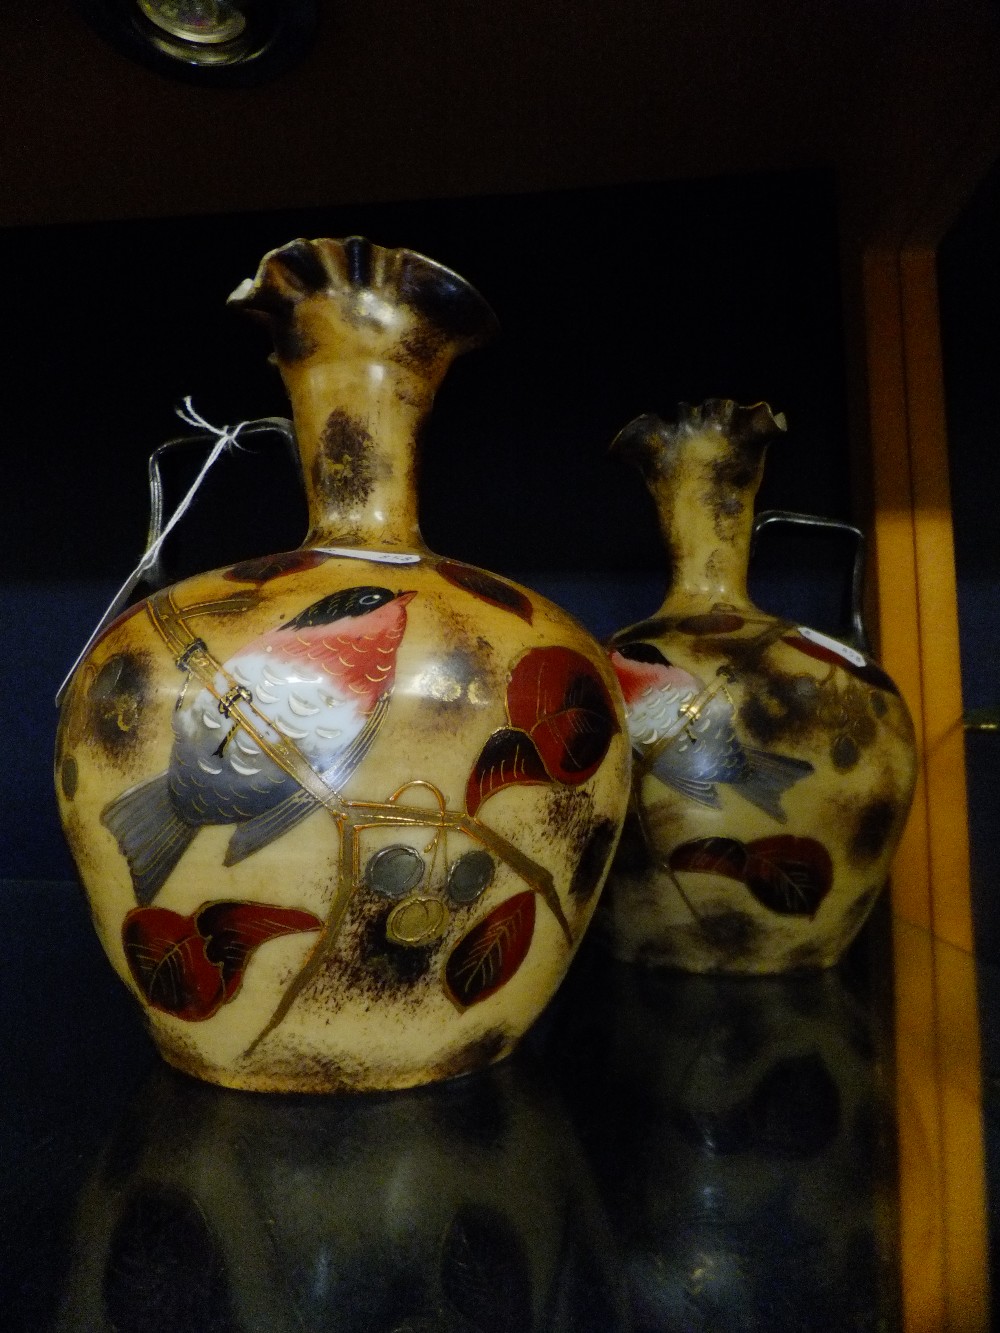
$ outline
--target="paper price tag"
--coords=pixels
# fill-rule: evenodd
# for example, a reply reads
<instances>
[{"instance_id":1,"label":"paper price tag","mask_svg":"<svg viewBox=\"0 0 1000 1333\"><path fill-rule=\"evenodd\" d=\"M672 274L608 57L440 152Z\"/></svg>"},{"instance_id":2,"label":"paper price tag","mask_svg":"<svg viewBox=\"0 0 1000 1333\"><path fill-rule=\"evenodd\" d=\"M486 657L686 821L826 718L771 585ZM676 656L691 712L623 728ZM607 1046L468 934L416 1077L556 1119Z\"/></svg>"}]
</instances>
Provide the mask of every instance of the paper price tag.
<instances>
[{"instance_id":1,"label":"paper price tag","mask_svg":"<svg viewBox=\"0 0 1000 1333\"><path fill-rule=\"evenodd\" d=\"M360 548L320 547L314 548L325 553L337 556L397 565L408 565L420 563L421 557L417 554L411 553L387 552Z\"/></svg>"},{"instance_id":2,"label":"paper price tag","mask_svg":"<svg viewBox=\"0 0 1000 1333\"><path fill-rule=\"evenodd\" d=\"M866 664L866 659L861 653L835 639L808 627L798 626L797 633L806 639L835 653L858 668L863 668Z\"/></svg>"}]
</instances>

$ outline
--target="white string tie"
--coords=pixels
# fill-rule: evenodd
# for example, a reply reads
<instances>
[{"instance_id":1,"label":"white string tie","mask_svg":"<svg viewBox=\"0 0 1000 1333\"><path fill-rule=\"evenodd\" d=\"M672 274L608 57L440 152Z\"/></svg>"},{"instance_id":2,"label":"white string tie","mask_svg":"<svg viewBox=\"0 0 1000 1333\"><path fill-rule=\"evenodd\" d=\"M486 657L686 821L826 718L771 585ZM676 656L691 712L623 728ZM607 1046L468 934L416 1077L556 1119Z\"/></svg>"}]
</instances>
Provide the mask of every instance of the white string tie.
<instances>
[{"instance_id":1,"label":"white string tie","mask_svg":"<svg viewBox=\"0 0 1000 1333\"><path fill-rule=\"evenodd\" d=\"M216 436L216 441L189 489L161 531L149 543L130 579L135 579L155 564L165 540L190 507L207 474L224 452L233 448L242 448L238 441L239 432L248 424L245 420L232 428L228 426L218 427L210 423L193 408L191 396L187 395L183 401L183 405L175 409L176 415L183 421L194 428Z\"/></svg>"},{"instance_id":2,"label":"white string tie","mask_svg":"<svg viewBox=\"0 0 1000 1333\"><path fill-rule=\"evenodd\" d=\"M154 494L152 524L146 548L136 566L115 595L58 690L55 701L59 705L74 674L106 628L126 606L133 591L146 573L155 566L164 542L190 507L207 474L225 451L242 448L238 441L238 434L249 422L243 421L234 426L216 427L194 410L190 394L183 399L183 406L175 408L176 413L185 424L215 436L216 440L192 484L164 526L160 527L160 498Z\"/></svg>"}]
</instances>

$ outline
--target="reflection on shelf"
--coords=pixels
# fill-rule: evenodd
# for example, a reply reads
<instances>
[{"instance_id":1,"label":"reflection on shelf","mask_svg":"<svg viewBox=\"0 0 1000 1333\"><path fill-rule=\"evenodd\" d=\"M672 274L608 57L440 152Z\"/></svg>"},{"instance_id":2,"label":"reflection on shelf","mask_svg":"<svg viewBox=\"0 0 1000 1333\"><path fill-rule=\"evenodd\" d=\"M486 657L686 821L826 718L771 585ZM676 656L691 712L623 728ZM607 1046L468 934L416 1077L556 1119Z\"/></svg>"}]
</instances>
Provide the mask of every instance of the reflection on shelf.
<instances>
[{"instance_id":1,"label":"reflection on shelf","mask_svg":"<svg viewBox=\"0 0 1000 1333\"><path fill-rule=\"evenodd\" d=\"M106 967L74 885L4 884L14 919L32 924L6 962L8 1043L0 1131L7 1152L1 1189L9 1228L0 1251L0 1322L5 1330L234 1333L364 1329L366 1333L575 1333L826 1330L985 1333L990 1328L986 1181L1000 1179L1000 1041L987 1020L1000 1009L1000 971L891 914L884 898L841 971L809 976L722 980L643 971L611 963L588 938L554 1004L518 1058L483 1074L421 1091L358 1098L292 1098L223 1092L156 1067L129 998ZM147 1078L112 1133L113 1118L141 1077Z\"/></svg>"},{"instance_id":2,"label":"reflection on shelf","mask_svg":"<svg viewBox=\"0 0 1000 1333\"><path fill-rule=\"evenodd\" d=\"M336 1330L340 1333L444 1333L584 1330L611 1333L626 1326L615 1286L611 1239L567 1117L557 1097L517 1060L480 1076L420 1091L346 1098L279 1097L230 1092L197 1084L159 1068L143 1087L98 1161L77 1208L75 1254L57 1328L125 1333L155 1327L163 1333Z\"/></svg>"},{"instance_id":3,"label":"reflection on shelf","mask_svg":"<svg viewBox=\"0 0 1000 1333\"><path fill-rule=\"evenodd\" d=\"M726 1333L730 1330L877 1329L896 1326L898 1295L893 1230L892 1117L880 1036L835 972L780 978L720 978L643 970L597 962L585 989L605 997L601 1007L565 1006L559 1079L573 1107L623 1256L636 1333Z\"/></svg>"}]
</instances>

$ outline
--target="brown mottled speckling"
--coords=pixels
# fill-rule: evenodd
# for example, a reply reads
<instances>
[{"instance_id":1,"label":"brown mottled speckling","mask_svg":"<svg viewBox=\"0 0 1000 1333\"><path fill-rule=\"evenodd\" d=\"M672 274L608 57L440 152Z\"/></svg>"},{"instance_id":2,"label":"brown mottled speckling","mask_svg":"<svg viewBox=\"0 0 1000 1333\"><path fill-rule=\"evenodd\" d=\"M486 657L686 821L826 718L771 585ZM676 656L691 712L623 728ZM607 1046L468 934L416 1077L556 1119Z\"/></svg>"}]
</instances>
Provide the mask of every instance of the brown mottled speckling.
<instances>
[{"instance_id":1,"label":"brown mottled speckling","mask_svg":"<svg viewBox=\"0 0 1000 1333\"><path fill-rule=\"evenodd\" d=\"M555 835L569 843L572 855L578 856L586 843L592 827L593 799L586 790L575 790L563 787L554 787L546 793L546 825Z\"/></svg>"},{"instance_id":2,"label":"brown mottled speckling","mask_svg":"<svg viewBox=\"0 0 1000 1333\"><path fill-rule=\"evenodd\" d=\"M727 960L753 950L761 931L760 925L750 914L734 910L727 910L719 912L699 914L698 924L700 933L710 946L716 949Z\"/></svg>"},{"instance_id":3,"label":"brown mottled speckling","mask_svg":"<svg viewBox=\"0 0 1000 1333\"><path fill-rule=\"evenodd\" d=\"M72 754L64 757L59 765L59 776L63 792L67 800L72 801L76 794L79 777L79 767L76 759Z\"/></svg>"},{"instance_id":4,"label":"brown mottled speckling","mask_svg":"<svg viewBox=\"0 0 1000 1333\"><path fill-rule=\"evenodd\" d=\"M493 644L477 632L476 617L464 610L460 611L445 603L439 603L437 625L438 647L432 658L433 672L430 683L440 682L440 688L431 691L425 702L437 704L452 702L447 696L458 684L463 700L477 705L502 693L506 685L501 677Z\"/></svg>"},{"instance_id":5,"label":"brown mottled speckling","mask_svg":"<svg viewBox=\"0 0 1000 1333\"><path fill-rule=\"evenodd\" d=\"M859 810L849 846L849 854L853 862L861 863L875 859L883 852L901 812L896 802L888 797L879 796L867 803Z\"/></svg>"},{"instance_id":6,"label":"brown mottled speckling","mask_svg":"<svg viewBox=\"0 0 1000 1333\"><path fill-rule=\"evenodd\" d=\"M460 1047L445 1056L435 1064L432 1073L433 1080L442 1080L460 1077L495 1062L510 1049L513 1043L511 1035L503 1028L497 1028L487 1031L475 1040Z\"/></svg>"},{"instance_id":7,"label":"brown mottled speckling","mask_svg":"<svg viewBox=\"0 0 1000 1333\"><path fill-rule=\"evenodd\" d=\"M421 997L431 985L437 985L435 963L444 945L444 939L422 947L413 948L392 943L386 937L386 923L393 905L379 896L357 894L352 904L338 939L336 952L327 959L304 993L316 1000L322 991L323 1003L332 1011L339 1009L349 996L361 996L374 1003L390 1003L394 1006L419 1005Z\"/></svg>"},{"instance_id":8,"label":"brown mottled speckling","mask_svg":"<svg viewBox=\"0 0 1000 1333\"><path fill-rule=\"evenodd\" d=\"M569 895L575 902L588 903L601 882L607 867L615 836L615 827L611 820L604 818L594 822L588 837L582 849L570 882Z\"/></svg>"},{"instance_id":9,"label":"brown mottled speckling","mask_svg":"<svg viewBox=\"0 0 1000 1333\"><path fill-rule=\"evenodd\" d=\"M805 674L792 674L776 670L768 671L760 670L745 680L745 696L739 712L740 720L754 741L764 746L779 746L802 741L814 734L821 725L818 714L818 686L814 678Z\"/></svg>"},{"instance_id":10,"label":"brown mottled speckling","mask_svg":"<svg viewBox=\"0 0 1000 1333\"><path fill-rule=\"evenodd\" d=\"M148 653L122 652L111 657L101 666L87 692L88 725L90 733L102 748L106 757L120 763L139 746L143 728L143 715L149 703L153 673L152 661Z\"/></svg>"},{"instance_id":11,"label":"brown mottled speckling","mask_svg":"<svg viewBox=\"0 0 1000 1333\"><path fill-rule=\"evenodd\" d=\"M714 489L713 494L720 495L724 498L735 492L743 492L754 483L760 470L764 440L742 442L729 452L722 455L711 464L711 472Z\"/></svg>"},{"instance_id":12,"label":"brown mottled speckling","mask_svg":"<svg viewBox=\"0 0 1000 1333\"><path fill-rule=\"evenodd\" d=\"M419 371L430 365L440 356L446 340L434 326L422 326L409 331L396 346L395 359L401 364Z\"/></svg>"},{"instance_id":13,"label":"brown mottled speckling","mask_svg":"<svg viewBox=\"0 0 1000 1333\"><path fill-rule=\"evenodd\" d=\"M588 903L603 880L617 832L615 821L595 813L593 797L588 792L554 787L548 794L546 804L546 822L555 835L566 841L568 855L573 868L569 884L569 896L576 905Z\"/></svg>"},{"instance_id":14,"label":"brown mottled speckling","mask_svg":"<svg viewBox=\"0 0 1000 1333\"><path fill-rule=\"evenodd\" d=\"M785 969L790 972L797 972L816 971L825 967L827 962L822 949L816 941L808 941L801 944L789 952L785 961Z\"/></svg>"},{"instance_id":15,"label":"brown mottled speckling","mask_svg":"<svg viewBox=\"0 0 1000 1333\"><path fill-rule=\"evenodd\" d=\"M860 752L857 744L851 736L842 734L835 737L831 745L830 754L833 765L840 772L850 771L857 763L860 757Z\"/></svg>"},{"instance_id":16,"label":"brown mottled speckling","mask_svg":"<svg viewBox=\"0 0 1000 1333\"><path fill-rule=\"evenodd\" d=\"M196 1042L183 1033L165 1024L157 1023L155 1033L157 1047L164 1059L170 1064L192 1076L210 1081L218 1081L217 1072L201 1053Z\"/></svg>"},{"instance_id":17,"label":"brown mottled speckling","mask_svg":"<svg viewBox=\"0 0 1000 1333\"><path fill-rule=\"evenodd\" d=\"M421 677L425 688L424 701L447 712L462 705L483 703L489 696L487 662L483 654L475 649L457 647L429 659Z\"/></svg>"},{"instance_id":18,"label":"brown mottled speckling","mask_svg":"<svg viewBox=\"0 0 1000 1333\"><path fill-rule=\"evenodd\" d=\"M346 506L362 505L368 499L377 478L373 439L365 425L340 408L329 414L321 438L321 448L314 461L313 483L319 493Z\"/></svg>"},{"instance_id":19,"label":"brown mottled speckling","mask_svg":"<svg viewBox=\"0 0 1000 1333\"><path fill-rule=\"evenodd\" d=\"M242 1087L260 1091L318 1093L363 1091L371 1085L372 1068L362 1061L337 1058L316 1053L285 1049L278 1031L261 1047L261 1057L254 1057L259 1069L251 1067L234 1076L224 1070L200 1075L227 1086Z\"/></svg>"}]
</instances>

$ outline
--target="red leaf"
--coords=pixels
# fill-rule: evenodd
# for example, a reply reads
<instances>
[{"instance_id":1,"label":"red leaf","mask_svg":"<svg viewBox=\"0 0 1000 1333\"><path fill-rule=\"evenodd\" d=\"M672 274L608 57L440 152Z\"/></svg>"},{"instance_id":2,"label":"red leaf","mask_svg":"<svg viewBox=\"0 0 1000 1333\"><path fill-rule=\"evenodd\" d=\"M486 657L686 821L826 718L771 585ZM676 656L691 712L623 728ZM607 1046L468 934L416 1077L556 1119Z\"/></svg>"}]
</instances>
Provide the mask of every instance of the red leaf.
<instances>
[{"instance_id":1,"label":"red leaf","mask_svg":"<svg viewBox=\"0 0 1000 1333\"><path fill-rule=\"evenodd\" d=\"M474 816L482 803L490 796L504 787L518 783L540 783L548 781L548 775L533 740L523 731L508 728L492 733L484 746L469 778L466 793L466 811Z\"/></svg>"},{"instance_id":2,"label":"red leaf","mask_svg":"<svg viewBox=\"0 0 1000 1333\"><path fill-rule=\"evenodd\" d=\"M198 933L193 916L184 916L164 908L145 907L133 910L126 916L122 930L124 951L133 977L152 1007L189 1021L206 1019L216 1012L225 997L220 967L206 958L204 938Z\"/></svg>"},{"instance_id":3,"label":"red leaf","mask_svg":"<svg viewBox=\"0 0 1000 1333\"><path fill-rule=\"evenodd\" d=\"M464 1009L489 997L510 980L525 959L531 944L535 920L535 895L531 890L517 894L499 905L466 934L457 944L449 957L445 970L446 984L455 1003Z\"/></svg>"},{"instance_id":4,"label":"red leaf","mask_svg":"<svg viewBox=\"0 0 1000 1333\"><path fill-rule=\"evenodd\" d=\"M824 845L812 838L789 835L777 835L745 844L735 839L720 837L693 840L675 848L670 857L670 869L722 875L743 883L763 906L782 915L814 916L831 887L833 874L831 857Z\"/></svg>"},{"instance_id":5,"label":"red leaf","mask_svg":"<svg viewBox=\"0 0 1000 1333\"><path fill-rule=\"evenodd\" d=\"M709 612L684 618L678 621L676 628L684 632L695 635L732 633L741 628L745 622L743 617L735 613Z\"/></svg>"},{"instance_id":6,"label":"red leaf","mask_svg":"<svg viewBox=\"0 0 1000 1333\"><path fill-rule=\"evenodd\" d=\"M262 943L281 934L320 929L323 923L311 913L261 904L225 901L208 904L187 916L159 907L142 907L128 913L122 927L123 945L132 975L151 1006L188 1021L199 1021L209 1018L238 992L249 955Z\"/></svg>"},{"instance_id":7,"label":"red leaf","mask_svg":"<svg viewBox=\"0 0 1000 1333\"><path fill-rule=\"evenodd\" d=\"M520 589L476 567L452 560L441 560L437 567L439 574L452 584L501 609L512 612L531 625L533 618L533 606L530 600Z\"/></svg>"},{"instance_id":8,"label":"red leaf","mask_svg":"<svg viewBox=\"0 0 1000 1333\"><path fill-rule=\"evenodd\" d=\"M330 558L328 553L313 548L294 551L250 559L232 566L226 573L224 577L231 581L255 583L260 584L293 573L303 572L321 564Z\"/></svg>"},{"instance_id":9,"label":"red leaf","mask_svg":"<svg viewBox=\"0 0 1000 1333\"><path fill-rule=\"evenodd\" d=\"M562 646L531 649L514 667L507 689L507 712L512 725L491 735L480 754L467 783L466 810L473 815L486 799L501 788L517 783L538 783L552 780L575 786L584 782L597 771L619 726L611 697L596 666L580 654Z\"/></svg>"},{"instance_id":10,"label":"red leaf","mask_svg":"<svg viewBox=\"0 0 1000 1333\"><path fill-rule=\"evenodd\" d=\"M203 906L196 915L197 928L206 941L205 953L209 961L220 964L226 1002L238 991L249 955L262 943L282 935L321 929L322 921L309 912L252 902L222 901Z\"/></svg>"},{"instance_id":11,"label":"red leaf","mask_svg":"<svg viewBox=\"0 0 1000 1333\"><path fill-rule=\"evenodd\" d=\"M832 885L833 871L830 855L823 844L812 838L778 835L752 842L746 845L747 860L745 880L750 891L765 907L782 914L814 917Z\"/></svg>"},{"instance_id":12,"label":"red leaf","mask_svg":"<svg viewBox=\"0 0 1000 1333\"><path fill-rule=\"evenodd\" d=\"M585 781L597 771L619 726L610 694L595 664L574 650L559 646L532 649L515 666L507 689L507 708L511 724L531 734L550 778L576 786Z\"/></svg>"},{"instance_id":13,"label":"red leaf","mask_svg":"<svg viewBox=\"0 0 1000 1333\"><path fill-rule=\"evenodd\" d=\"M743 843L734 839L722 837L709 837L690 841L677 846L670 855L669 862L671 869L675 871L684 870L703 873L716 873L745 883L747 849Z\"/></svg>"}]
</instances>

